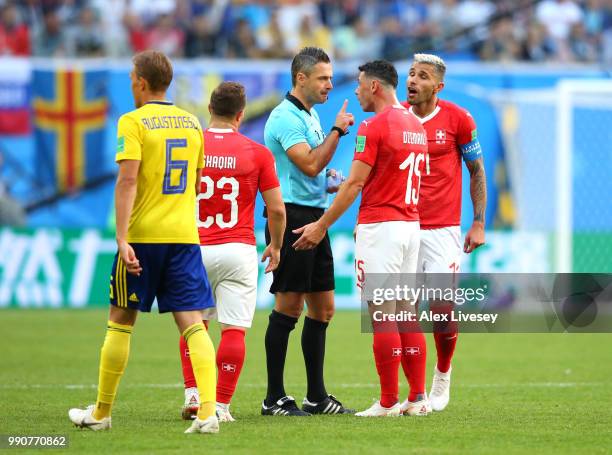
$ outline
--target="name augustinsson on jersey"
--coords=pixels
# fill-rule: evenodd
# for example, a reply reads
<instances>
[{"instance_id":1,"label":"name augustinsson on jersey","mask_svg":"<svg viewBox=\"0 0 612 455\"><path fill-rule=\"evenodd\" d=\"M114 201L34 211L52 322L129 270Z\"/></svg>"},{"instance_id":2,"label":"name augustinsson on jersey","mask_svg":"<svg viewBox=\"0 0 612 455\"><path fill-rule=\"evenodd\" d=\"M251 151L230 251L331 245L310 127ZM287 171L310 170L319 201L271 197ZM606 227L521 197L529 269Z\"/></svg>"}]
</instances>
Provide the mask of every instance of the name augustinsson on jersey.
<instances>
[{"instance_id":1,"label":"name augustinsson on jersey","mask_svg":"<svg viewBox=\"0 0 612 455\"><path fill-rule=\"evenodd\" d=\"M141 120L143 125L149 130L179 128L188 128L197 130L201 129L194 120L188 116L168 116L165 115L161 116L143 117Z\"/></svg>"}]
</instances>

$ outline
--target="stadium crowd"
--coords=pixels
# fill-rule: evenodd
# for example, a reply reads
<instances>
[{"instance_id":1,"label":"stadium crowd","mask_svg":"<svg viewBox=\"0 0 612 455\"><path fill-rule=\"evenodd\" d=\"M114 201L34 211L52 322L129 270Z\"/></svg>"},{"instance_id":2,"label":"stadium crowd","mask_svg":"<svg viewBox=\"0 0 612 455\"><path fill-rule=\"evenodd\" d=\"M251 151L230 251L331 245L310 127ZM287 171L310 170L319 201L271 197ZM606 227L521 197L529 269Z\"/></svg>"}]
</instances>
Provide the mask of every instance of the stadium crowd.
<instances>
[{"instance_id":1,"label":"stadium crowd","mask_svg":"<svg viewBox=\"0 0 612 455\"><path fill-rule=\"evenodd\" d=\"M328 50L335 60L364 60L381 57L391 60L406 59L415 51L434 50L448 58L478 59L490 61L581 62L612 62L612 0L413 0L258 0L0 0L0 55L74 57L127 57L136 52L149 48L161 50L172 58L220 57L225 58L289 58L303 46L318 46Z\"/></svg>"}]
</instances>

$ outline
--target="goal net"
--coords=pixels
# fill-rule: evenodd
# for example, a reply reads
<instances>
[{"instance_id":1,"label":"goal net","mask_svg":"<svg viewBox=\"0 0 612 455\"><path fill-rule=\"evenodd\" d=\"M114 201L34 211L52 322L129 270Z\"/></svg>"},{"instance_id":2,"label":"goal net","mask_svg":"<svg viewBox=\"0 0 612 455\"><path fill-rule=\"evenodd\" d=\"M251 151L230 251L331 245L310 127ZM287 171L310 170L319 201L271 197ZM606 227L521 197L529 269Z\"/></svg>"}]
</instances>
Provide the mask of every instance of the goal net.
<instances>
[{"instance_id":1,"label":"goal net","mask_svg":"<svg viewBox=\"0 0 612 455\"><path fill-rule=\"evenodd\" d=\"M514 92L496 100L496 104L501 110L502 128L506 153L507 170L516 211L515 228L517 232L537 232L547 236L549 247L547 263L541 272L612 272L612 80L582 79L564 79L552 90ZM526 243L524 249L531 248Z\"/></svg>"}]
</instances>

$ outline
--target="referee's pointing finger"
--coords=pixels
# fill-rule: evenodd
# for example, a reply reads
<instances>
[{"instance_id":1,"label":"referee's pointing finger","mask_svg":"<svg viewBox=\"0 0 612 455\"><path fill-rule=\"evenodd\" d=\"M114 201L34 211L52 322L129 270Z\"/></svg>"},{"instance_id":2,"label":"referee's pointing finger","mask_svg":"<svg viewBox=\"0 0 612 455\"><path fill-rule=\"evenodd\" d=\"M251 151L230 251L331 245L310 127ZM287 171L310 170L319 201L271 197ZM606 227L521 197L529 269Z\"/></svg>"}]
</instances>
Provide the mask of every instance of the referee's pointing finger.
<instances>
[{"instance_id":1,"label":"referee's pointing finger","mask_svg":"<svg viewBox=\"0 0 612 455\"><path fill-rule=\"evenodd\" d=\"M346 110L348 103L348 99L345 99L340 111L341 113L345 113L346 111Z\"/></svg>"}]
</instances>

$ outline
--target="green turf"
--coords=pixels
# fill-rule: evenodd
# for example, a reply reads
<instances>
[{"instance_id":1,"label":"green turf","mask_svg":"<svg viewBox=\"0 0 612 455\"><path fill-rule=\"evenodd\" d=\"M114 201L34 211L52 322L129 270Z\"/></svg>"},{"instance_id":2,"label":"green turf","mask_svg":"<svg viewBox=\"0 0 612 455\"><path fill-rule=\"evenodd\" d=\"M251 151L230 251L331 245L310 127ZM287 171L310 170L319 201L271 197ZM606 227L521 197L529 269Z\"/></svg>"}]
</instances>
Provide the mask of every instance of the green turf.
<instances>
[{"instance_id":1,"label":"green turf","mask_svg":"<svg viewBox=\"0 0 612 455\"><path fill-rule=\"evenodd\" d=\"M207 453L339 453L493 453L609 453L612 449L610 434L612 426L612 335L608 334L461 334L455 359L452 400L446 411L425 418L361 419L351 416L320 416L308 418L280 418L259 416L260 403L265 393L265 361L263 342L267 313L258 312L254 326L247 338L248 356L231 409L238 422L222 425L220 435L183 435L187 424L179 419L183 399L177 337L171 316L141 315L132 339L131 360L121 383L111 432L94 433L73 428L67 417L68 408L94 402L98 360L106 319L106 311L4 310L0 312L1 351L0 388L0 434L68 434L71 453ZM358 312L338 312L328 334L326 379L328 390L349 406L364 410L377 396L377 379L371 353L371 335L361 334ZM291 338L285 378L288 392L300 402L305 392L304 368L299 345L299 326ZM427 372L429 385L432 361L430 355ZM402 378L401 396L408 390ZM434 348L429 334L430 353ZM219 332L213 328L215 341Z\"/></svg>"}]
</instances>

